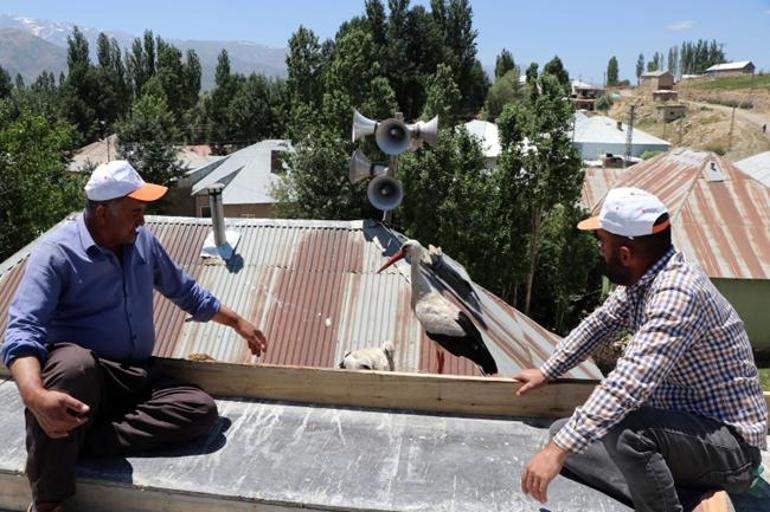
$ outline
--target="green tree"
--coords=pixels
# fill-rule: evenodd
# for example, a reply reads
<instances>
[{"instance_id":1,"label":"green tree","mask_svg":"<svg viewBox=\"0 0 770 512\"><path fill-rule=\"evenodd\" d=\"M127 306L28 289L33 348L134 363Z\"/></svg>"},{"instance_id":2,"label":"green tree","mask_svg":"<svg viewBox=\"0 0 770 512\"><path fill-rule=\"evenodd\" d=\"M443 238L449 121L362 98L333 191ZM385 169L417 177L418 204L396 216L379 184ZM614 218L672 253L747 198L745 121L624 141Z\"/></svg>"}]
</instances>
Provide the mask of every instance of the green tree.
<instances>
[{"instance_id":1,"label":"green tree","mask_svg":"<svg viewBox=\"0 0 770 512\"><path fill-rule=\"evenodd\" d=\"M62 112L62 107L59 88L56 83L53 73L43 71L28 88L18 89L14 89L12 97L18 111L25 111L32 115L41 116L52 122L58 119L64 119Z\"/></svg>"},{"instance_id":2,"label":"green tree","mask_svg":"<svg viewBox=\"0 0 770 512\"><path fill-rule=\"evenodd\" d=\"M613 101L610 95L605 93L600 96L596 101L594 107L595 105L596 110L605 111L609 110L613 106Z\"/></svg>"},{"instance_id":3,"label":"green tree","mask_svg":"<svg viewBox=\"0 0 770 512\"><path fill-rule=\"evenodd\" d=\"M185 58L185 64L183 68L183 72L182 105L186 110L194 108L197 104L200 98L202 66L199 58L194 49L188 49Z\"/></svg>"},{"instance_id":4,"label":"green tree","mask_svg":"<svg viewBox=\"0 0 770 512\"><path fill-rule=\"evenodd\" d=\"M532 88L536 85L538 78L538 64L533 62L528 66L525 74L526 80L526 84Z\"/></svg>"},{"instance_id":5,"label":"green tree","mask_svg":"<svg viewBox=\"0 0 770 512\"><path fill-rule=\"evenodd\" d=\"M543 71L543 75L549 74L555 77L557 81L562 87L563 93L568 93L571 87L569 75L562 62L558 56L554 56L552 60L545 64Z\"/></svg>"},{"instance_id":6,"label":"green tree","mask_svg":"<svg viewBox=\"0 0 770 512\"><path fill-rule=\"evenodd\" d=\"M504 48L501 52L496 58L495 71L495 80L502 78L506 73L512 70L516 67L512 54L508 50Z\"/></svg>"},{"instance_id":7,"label":"green tree","mask_svg":"<svg viewBox=\"0 0 770 512\"><path fill-rule=\"evenodd\" d=\"M76 26L68 39L68 73L63 88L63 106L69 121L76 126L82 138L86 141L95 140L96 136L105 130L99 122L99 109L104 103L102 95L102 89L96 70L89 60L89 45L83 33Z\"/></svg>"},{"instance_id":8,"label":"green tree","mask_svg":"<svg viewBox=\"0 0 770 512\"><path fill-rule=\"evenodd\" d=\"M289 38L289 50L286 61L288 74L287 83L287 90L290 102L294 105L302 104L318 108L320 104L323 90L323 85L321 73L324 59L317 36L309 29L302 26Z\"/></svg>"},{"instance_id":9,"label":"green tree","mask_svg":"<svg viewBox=\"0 0 770 512\"><path fill-rule=\"evenodd\" d=\"M577 325L596 303L599 297L600 279L595 271L596 251L596 242L591 234L579 231L575 227L578 222L587 216L587 212L570 204L558 203L544 215L538 254L537 279L534 284L532 311L536 312L537 319L557 333L566 334L572 326Z\"/></svg>"},{"instance_id":10,"label":"green tree","mask_svg":"<svg viewBox=\"0 0 770 512\"><path fill-rule=\"evenodd\" d=\"M644 55L640 53L637 60L636 67L636 74L637 80L639 83L640 78L644 71L644 66L645 62Z\"/></svg>"},{"instance_id":11,"label":"green tree","mask_svg":"<svg viewBox=\"0 0 770 512\"><path fill-rule=\"evenodd\" d=\"M429 78L427 89L427 98L424 111L421 117L425 120L429 120L438 114L442 126L448 127L452 127L457 124L458 118L457 118L462 101L459 89L452 77L452 70L448 65L440 64L437 69L435 74Z\"/></svg>"},{"instance_id":12,"label":"green tree","mask_svg":"<svg viewBox=\"0 0 770 512\"><path fill-rule=\"evenodd\" d=\"M618 63L616 57L612 56L609 60L606 73L608 86L613 86L617 85L618 81Z\"/></svg>"},{"instance_id":13,"label":"green tree","mask_svg":"<svg viewBox=\"0 0 770 512\"><path fill-rule=\"evenodd\" d=\"M240 137L234 126L230 124L229 111L230 103L237 93L244 79L242 76L232 75L230 69L230 62L228 53L224 48L218 56L218 60L215 72L215 87L204 100L205 115L208 125L207 138L212 147L212 151L216 154L227 154L233 144L237 145L244 142Z\"/></svg>"},{"instance_id":14,"label":"green tree","mask_svg":"<svg viewBox=\"0 0 770 512\"><path fill-rule=\"evenodd\" d=\"M348 179L348 170L352 145L348 140L342 139L331 130L318 127L312 130L312 137L306 137L294 144L294 152L287 155L287 162L291 171L281 176L272 193L277 201L277 210L280 217L323 219L349 219L372 218L378 213L367 202L365 184L351 184Z\"/></svg>"},{"instance_id":15,"label":"green tree","mask_svg":"<svg viewBox=\"0 0 770 512\"><path fill-rule=\"evenodd\" d=\"M238 133L239 142L238 146L259 142L276 134L280 130L271 99L271 87L268 81L262 75L252 74L240 84L237 92L228 105L226 118L233 131Z\"/></svg>"},{"instance_id":16,"label":"green tree","mask_svg":"<svg viewBox=\"0 0 770 512\"><path fill-rule=\"evenodd\" d=\"M494 215L493 207L496 195L496 183L492 174L484 171L484 158L479 142L462 127L441 129L436 146L426 148L421 152L404 154L400 162L399 178L403 181L405 196L404 202L395 212L401 228L410 237L442 247L443 251L462 263L476 282L494 286L497 272L493 261L496 257L494 248L498 222Z\"/></svg>"},{"instance_id":17,"label":"green tree","mask_svg":"<svg viewBox=\"0 0 770 512\"><path fill-rule=\"evenodd\" d=\"M479 73L480 65L477 67L477 56L476 39L478 32L473 27L472 21L473 15L469 0L431 0L431 13L438 28L443 37L445 49L445 62L451 66L455 73L456 80L464 101L463 110L465 114L475 114L482 106L485 100L485 94L479 94L483 91L484 81L488 81L485 74Z\"/></svg>"},{"instance_id":18,"label":"green tree","mask_svg":"<svg viewBox=\"0 0 770 512\"><path fill-rule=\"evenodd\" d=\"M524 91L519 81L519 75L516 68L510 70L493 84L489 91L485 105L484 112L488 121L494 122L503 110L506 105L522 97Z\"/></svg>"},{"instance_id":19,"label":"green tree","mask_svg":"<svg viewBox=\"0 0 770 512\"><path fill-rule=\"evenodd\" d=\"M0 66L0 99L6 98L10 95L13 88L13 84L10 76L6 70Z\"/></svg>"},{"instance_id":20,"label":"green tree","mask_svg":"<svg viewBox=\"0 0 770 512\"><path fill-rule=\"evenodd\" d=\"M547 213L558 204L569 205L575 204L579 197L583 179L582 163L570 140L569 129L574 111L571 103L563 101L563 85L553 73L545 73L541 79L542 92L529 103L508 105L503 112L499 124L504 151L501 167L505 178L501 187L506 200L515 199L524 211L523 218L527 219L526 268L512 268L513 282L518 285L522 276L524 281L524 312L528 315L532 302L532 294L538 263L543 226ZM512 231L511 243L520 242L520 232Z\"/></svg>"},{"instance_id":21,"label":"green tree","mask_svg":"<svg viewBox=\"0 0 770 512\"><path fill-rule=\"evenodd\" d=\"M365 115L378 118L392 116L397 107L394 91L389 87L386 79L382 77L380 67L374 55L375 48L370 34L359 29L346 32L335 44L335 49L329 60L325 80L325 91L323 101L324 122L342 137L349 135L352 108L357 108Z\"/></svg>"},{"instance_id":22,"label":"green tree","mask_svg":"<svg viewBox=\"0 0 770 512\"><path fill-rule=\"evenodd\" d=\"M104 33L100 33L97 39L97 58L98 66L92 72L100 85L97 104L94 106L99 129L97 135L102 137L112 130L113 123L127 112L130 102L130 88L126 79L126 73L118 42L114 39L110 40Z\"/></svg>"},{"instance_id":23,"label":"green tree","mask_svg":"<svg viewBox=\"0 0 770 512\"><path fill-rule=\"evenodd\" d=\"M146 94L135 101L127 118L117 124L118 146L119 156L131 162L146 181L166 185L171 184L174 179L181 177L186 169L176 158L182 139L182 134L177 126L176 121L161 92L149 89Z\"/></svg>"},{"instance_id":24,"label":"green tree","mask_svg":"<svg viewBox=\"0 0 770 512\"><path fill-rule=\"evenodd\" d=\"M82 205L82 178L66 171L67 160L65 156L74 143L75 128L61 120L50 121L40 115L33 114L26 110L16 111L7 100L0 100L0 192L0 259L5 259Z\"/></svg>"}]
</instances>

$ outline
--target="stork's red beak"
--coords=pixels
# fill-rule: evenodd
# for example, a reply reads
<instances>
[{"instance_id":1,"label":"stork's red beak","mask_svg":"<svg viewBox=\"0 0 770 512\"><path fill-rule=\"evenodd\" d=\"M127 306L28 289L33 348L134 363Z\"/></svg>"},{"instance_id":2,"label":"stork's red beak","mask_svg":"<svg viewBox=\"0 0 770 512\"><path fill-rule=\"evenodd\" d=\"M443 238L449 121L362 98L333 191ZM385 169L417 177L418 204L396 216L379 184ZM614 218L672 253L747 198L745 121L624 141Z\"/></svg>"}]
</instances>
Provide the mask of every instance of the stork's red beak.
<instances>
[{"instance_id":1,"label":"stork's red beak","mask_svg":"<svg viewBox=\"0 0 770 512\"><path fill-rule=\"evenodd\" d=\"M399 260L404 258L407 254L402 250L397 251L392 257L388 259L384 265L377 271L378 274Z\"/></svg>"}]
</instances>

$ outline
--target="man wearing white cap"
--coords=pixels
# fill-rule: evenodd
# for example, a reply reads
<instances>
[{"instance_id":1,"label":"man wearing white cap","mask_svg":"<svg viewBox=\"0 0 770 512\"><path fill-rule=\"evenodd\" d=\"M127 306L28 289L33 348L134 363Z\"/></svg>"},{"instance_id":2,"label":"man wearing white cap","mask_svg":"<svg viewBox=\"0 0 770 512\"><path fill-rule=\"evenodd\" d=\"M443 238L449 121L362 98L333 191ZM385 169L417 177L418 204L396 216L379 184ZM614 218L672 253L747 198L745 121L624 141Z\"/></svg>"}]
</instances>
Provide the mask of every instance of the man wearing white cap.
<instances>
[{"instance_id":1,"label":"man wearing white cap","mask_svg":"<svg viewBox=\"0 0 770 512\"><path fill-rule=\"evenodd\" d=\"M65 223L40 240L30 255L10 309L2 355L4 364L10 369L25 405L28 456L26 470L34 498L29 510L62 511L62 502L75 493L75 467L79 454L118 455L141 452L185 442L208 432L217 417L216 405L210 396L194 386L180 384L164 374L151 357L155 342L153 319L153 289L157 290L198 321L213 321L233 327L247 342L252 353L259 356L266 347L265 337L255 326L225 306L177 266L154 235L143 228L146 203L161 199L167 187L146 183L127 161L113 161L96 168L86 185L87 207L73 222Z\"/></svg>"},{"instance_id":2,"label":"man wearing white cap","mask_svg":"<svg viewBox=\"0 0 770 512\"><path fill-rule=\"evenodd\" d=\"M513 377L522 384L519 395L552 381L586 359L599 346L629 331L633 335L612 372L603 379L586 402L569 418L553 423L549 444L529 461L521 480L522 491L545 503L548 484L559 473L599 490L641 511L687 511L710 491L743 492L751 486L761 461L760 450L766 449L767 413L747 333L737 313L699 268L688 263L672 246L669 212L656 196L636 188L618 188L608 191L598 216L579 222L578 229L593 231L598 241L605 275L618 286L605 302L565 338L541 368L524 370Z\"/></svg>"}]
</instances>

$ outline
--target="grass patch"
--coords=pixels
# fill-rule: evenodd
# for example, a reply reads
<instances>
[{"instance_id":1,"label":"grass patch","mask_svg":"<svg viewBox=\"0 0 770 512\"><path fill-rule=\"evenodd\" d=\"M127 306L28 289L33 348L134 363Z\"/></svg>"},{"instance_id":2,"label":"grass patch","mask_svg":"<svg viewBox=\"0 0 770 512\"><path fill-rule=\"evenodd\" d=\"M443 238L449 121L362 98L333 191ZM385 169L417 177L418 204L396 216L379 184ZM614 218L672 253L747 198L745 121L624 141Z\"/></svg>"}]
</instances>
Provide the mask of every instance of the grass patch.
<instances>
[{"instance_id":1,"label":"grass patch","mask_svg":"<svg viewBox=\"0 0 770 512\"><path fill-rule=\"evenodd\" d=\"M723 99L719 98L706 98L705 100L707 103L716 104L744 109L749 109L753 108L753 102L751 102L744 100Z\"/></svg>"},{"instance_id":2,"label":"grass patch","mask_svg":"<svg viewBox=\"0 0 770 512\"><path fill-rule=\"evenodd\" d=\"M680 83L678 87L684 86L690 88L708 90L723 90L727 91L732 90L750 89L752 86L752 75L746 75L744 76L738 76L709 79L699 79ZM753 75L753 87L756 89L766 89L770 90L770 74Z\"/></svg>"}]
</instances>

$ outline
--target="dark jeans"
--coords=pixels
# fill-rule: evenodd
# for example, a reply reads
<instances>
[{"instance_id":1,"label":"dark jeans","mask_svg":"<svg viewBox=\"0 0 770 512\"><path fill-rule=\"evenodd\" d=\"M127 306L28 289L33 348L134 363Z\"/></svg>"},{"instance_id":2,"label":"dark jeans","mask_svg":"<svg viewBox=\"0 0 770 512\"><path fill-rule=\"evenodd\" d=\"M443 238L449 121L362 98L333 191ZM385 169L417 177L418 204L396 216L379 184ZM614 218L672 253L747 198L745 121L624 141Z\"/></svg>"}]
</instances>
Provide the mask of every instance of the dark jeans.
<instances>
[{"instance_id":1,"label":"dark jeans","mask_svg":"<svg viewBox=\"0 0 770 512\"><path fill-rule=\"evenodd\" d=\"M630 413L601 441L593 443L584 453L569 455L562 471L564 476L594 488L640 511L680 512L690 510L706 491L718 489L737 494L748 490L754 478L753 471L762 462L759 449L749 445L729 427L712 419L684 412L644 407ZM551 427L550 436L554 436L569 419L557 420Z\"/></svg>"},{"instance_id":2,"label":"dark jeans","mask_svg":"<svg viewBox=\"0 0 770 512\"><path fill-rule=\"evenodd\" d=\"M153 359L143 364L122 364L98 358L94 353L75 344L60 343L49 346L49 357L41 373L45 388L65 392L90 406L89 421L69 434L68 438L52 439L46 435L31 412L25 411L27 436L26 441L28 455L26 471L35 502L59 502L75 494L76 461L81 454L100 456L132 454L183 443L208 432L217 417L217 408L212 398L197 387L180 384L165 375Z\"/></svg>"}]
</instances>

